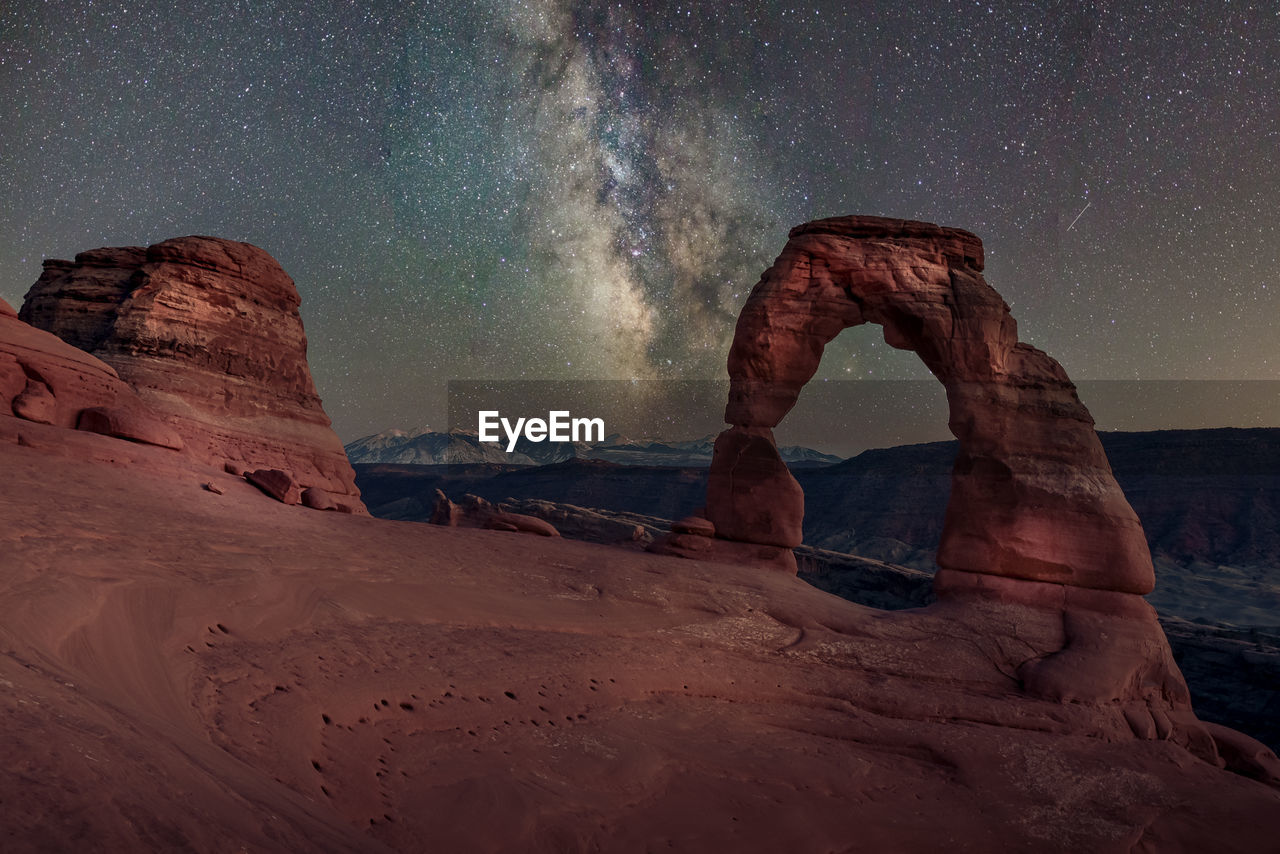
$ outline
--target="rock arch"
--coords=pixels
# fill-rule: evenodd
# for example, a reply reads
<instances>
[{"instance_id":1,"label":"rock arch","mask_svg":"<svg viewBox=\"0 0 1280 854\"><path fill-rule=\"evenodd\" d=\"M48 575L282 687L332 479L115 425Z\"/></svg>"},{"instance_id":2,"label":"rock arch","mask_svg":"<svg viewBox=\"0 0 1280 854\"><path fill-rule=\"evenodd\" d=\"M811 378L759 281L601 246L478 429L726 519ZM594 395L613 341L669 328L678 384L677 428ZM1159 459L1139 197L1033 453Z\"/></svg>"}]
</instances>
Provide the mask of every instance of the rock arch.
<instances>
[{"instance_id":1,"label":"rock arch","mask_svg":"<svg viewBox=\"0 0 1280 854\"><path fill-rule=\"evenodd\" d=\"M982 240L968 232L919 222L870 217L844 217L814 221L791 230L785 249L754 288L739 317L728 363L731 386L724 420L732 426L717 438L708 486L707 515L719 538L787 550L801 542L804 494L778 455L772 431L795 403L802 387L814 375L826 344L845 328L869 322L882 326L887 344L916 352L947 391L950 429L960 442L937 560L940 568L954 578L973 573L1139 594L1150 592L1155 578L1142 527L1114 478L1088 412L1063 368L1045 353L1017 340L1017 325L1001 296L984 281Z\"/></svg>"}]
</instances>

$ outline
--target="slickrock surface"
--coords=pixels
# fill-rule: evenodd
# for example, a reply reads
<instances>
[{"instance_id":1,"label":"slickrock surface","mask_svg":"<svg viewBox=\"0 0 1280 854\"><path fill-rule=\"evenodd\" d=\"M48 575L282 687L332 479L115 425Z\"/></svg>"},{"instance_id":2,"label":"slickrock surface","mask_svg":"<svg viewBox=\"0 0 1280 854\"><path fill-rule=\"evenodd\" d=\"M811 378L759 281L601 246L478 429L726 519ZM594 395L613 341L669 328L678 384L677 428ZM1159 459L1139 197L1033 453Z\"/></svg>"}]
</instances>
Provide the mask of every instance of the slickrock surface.
<instances>
[{"instance_id":1,"label":"slickrock surface","mask_svg":"<svg viewBox=\"0 0 1280 854\"><path fill-rule=\"evenodd\" d=\"M1060 610L1020 602L1015 579L1004 596L948 600L922 610L885 613L842 601L782 573L666 557L554 538L396 522L286 507L234 475L199 467L172 451L0 416L0 719L0 819L7 851L124 850L271 851L788 851L1001 852L1263 851L1280 838L1280 790L1217 766L1222 752L1244 772L1265 777L1268 754L1245 740L1199 726L1175 692L1135 698L1122 672L1101 673L1094 694L1063 702L1024 693L1019 671L1059 650L1076 629ZM1148 641L1105 601L1122 594L1096 592L1079 612L1126 646ZM83 446L73 455L54 451L71 439Z\"/></svg>"},{"instance_id":2,"label":"slickrock surface","mask_svg":"<svg viewBox=\"0 0 1280 854\"><path fill-rule=\"evenodd\" d=\"M787 547L801 542L799 487L778 458L772 432L817 369L825 345L844 328L870 322L882 326L887 344L916 352L947 390L951 428L961 442L937 562L944 569L1139 594L1151 592L1155 576L1140 524L1113 477L1089 415L1062 367L1045 353L1018 341L1016 324L1003 300L984 280L982 242L970 233L925 223L869 217L846 217L812 222L793 229L786 247L752 292L740 316L728 362L731 387L725 418L732 426L718 438L708 489L708 515L721 538Z\"/></svg>"},{"instance_id":3,"label":"slickrock surface","mask_svg":"<svg viewBox=\"0 0 1280 854\"><path fill-rule=\"evenodd\" d=\"M1269 523L1280 507L1280 429L1224 430L1099 434L1117 479L1143 523L1156 564L1157 588L1147 598L1158 610L1176 660L1188 683L1198 717L1244 731L1280 749L1280 641L1276 624L1280 609L1280 529ZM958 443L946 442L869 451L837 466L796 470L806 494L806 543L794 550L802 578L829 592L876 608L920 607L930 602L934 559L950 490L950 472ZM405 521L428 519L431 503L420 501L438 486L451 494L475 493L497 503L514 494L541 494L543 499L516 499L512 509L549 520L566 537L610 544L621 541L643 546L676 529L670 520L696 510L705 501L706 470L592 466L548 478L543 470L477 466L357 466L357 480L374 516ZM611 499L614 511L575 502ZM599 488L601 479L609 479L610 489Z\"/></svg>"},{"instance_id":4,"label":"slickrock surface","mask_svg":"<svg viewBox=\"0 0 1280 854\"><path fill-rule=\"evenodd\" d=\"M164 414L185 443L185 453L216 466L231 461L245 469L272 468L290 473L302 487L318 486L355 511L364 512L352 470L318 398L306 360L306 339L298 312L299 296L292 280L268 253L251 245L217 238L193 236L168 240L149 247L102 248L78 254L74 262L46 260L43 274L27 294L19 316L30 324L53 333L111 366L152 408Z\"/></svg>"}]
</instances>

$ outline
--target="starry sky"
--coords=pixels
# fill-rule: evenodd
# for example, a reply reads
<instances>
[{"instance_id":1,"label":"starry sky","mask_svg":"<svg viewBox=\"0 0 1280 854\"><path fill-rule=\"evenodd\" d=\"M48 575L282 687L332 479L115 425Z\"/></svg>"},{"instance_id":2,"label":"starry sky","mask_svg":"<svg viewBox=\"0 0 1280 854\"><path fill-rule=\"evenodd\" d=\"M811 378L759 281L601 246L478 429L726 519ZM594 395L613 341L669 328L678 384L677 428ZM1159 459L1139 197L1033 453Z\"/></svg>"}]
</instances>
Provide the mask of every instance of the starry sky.
<instances>
[{"instance_id":1,"label":"starry sky","mask_svg":"<svg viewBox=\"0 0 1280 854\"><path fill-rule=\"evenodd\" d=\"M466 379L704 380L722 377L735 315L793 224L852 212L926 220L976 231L987 245L987 279L1011 304L1022 338L1058 358L1076 380L1280 380L1280 3L1268 2L698 2L567 0L420 0L416 2L9 2L0 5L0 296L17 306L44 258L195 233L249 241L272 253L298 283L316 383L344 441L391 426L444 426L447 381ZM819 374L823 380L928 378L915 356L890 350L875 331L860 327L832 343ZM1161 406L1150 426L1181 426L1179 406Z\"/></svg>"}]
</instances>

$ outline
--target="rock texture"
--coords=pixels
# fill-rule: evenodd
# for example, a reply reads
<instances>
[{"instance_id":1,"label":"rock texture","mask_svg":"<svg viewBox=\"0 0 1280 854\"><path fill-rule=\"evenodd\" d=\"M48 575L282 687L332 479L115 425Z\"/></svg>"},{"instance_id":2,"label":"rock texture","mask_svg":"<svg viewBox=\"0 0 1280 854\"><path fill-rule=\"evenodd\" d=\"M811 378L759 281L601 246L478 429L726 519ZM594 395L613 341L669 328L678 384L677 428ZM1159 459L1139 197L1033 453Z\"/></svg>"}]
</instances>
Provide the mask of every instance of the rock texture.
<instances>
[{"instance_id":1,"label":"rock texture","mask_svg":"<svg viewBox=\"0 0 1280 854\"><path fill-rule=\"evenodd\" d=\"M340 506L335 503L330 495L326 491L319 487L310 487L301 491L300 497L302 505L314 509L326 511L331 510L338 510Z\"/></svg>"},{"instance_id":2,"label":"rock texture","mask_svg":"<svg viewBox=\"0 0 1280 854\"><path fill-rule=\"evenodd\" d=\"M527 499L546 500L603 510L641 513L667 519L680 519L705 503L707 470L658 467L636 467L591 460L573 460L558 464L530 467L482 465L428 465L356 464L358 483L367 506L374 515L402 520L428 521L435 505L434 491L438 488L450 495L475 494L494 502Z\"/></svg>"},{"instance_id":3,"label":"rock texture","mask_svg":"<svg viewBox=\"0 0 1280 854\"><path fill-rule=\"evenodd\" d=\"M52 335L23 323L6 303L0 306L0 415L12 415L29 422L96 432L169 448L181 448L181 442L163 417L146 405L128 384L122 381L110 366Z\"/></svg>"},{"instance_id":4,"label":"rock texture","mask_svg":"<svg viewBox=\"0 0 1280 854\"><path fill-rule=\"evenodd\" d=\"M301 503L301 490L298 485L288 473L277 469L258 469L245 474L245 479L266 494L286 505L295 505Z\"/></svg>"},{"instance_id":5,"label":"rock texture","mask_svg":"<svg viewBox=\"0 0 1280 854\"><path fill-rule=\"evenodd\" d=\"M81 411L77 421L78 429L181 451L184 446L182 441L175 431L157 419L148 417L136 409L117 407L90 407Z\"/></svg>"},{"instance_id":6,"label":"rock texture","mask_svg":"<svg viewBox=\"0 0 1280 854\"><path fill-rule=\"evenodd\" d=\"M49 259L39 280L26 295L20 318L105 361L154 409L164 414L194 458L216 466L230 461L248 470L267 468L289 472L302 487L320 486L342 504L364 513L351 468L323 410L306 362L306 340L298 310L300 299L292 280L269 254L251 245L206 236L174 238L148 247L105 248L78 254L74 262Z\"/></svg>"},{"instance_id":7,"label":"rock texture","mask_svg":"<svg viewBox=\"0 0 1280 854\"><path fill-rule=\"evenodd\" d=\"M657 532L656 526L664 522L653 517L616 513L537 499L507 500L497 505L501 510L538 518L550 524L564 537L609 545L642 548L652 542Z\"/></svg>"},{"instance_id":8,"label":"rock texture","mask_svg":"<svg viewBox=\"0 0 1280 854\"><path fill-rule=\"evenodd\" d=\"M495 506L484 498L466 493L457 504L452 502L443 491L437 489L435 506L430 520L432 524L453 527L475 528L533 534L545 537L560 537L559 531L550 523L535 516L513 512L505 505Z\"/></svg>"},{"instance_id":9,"label":"rock texture","mask_svg":"<svg viewBox=\"0 0 1280 854\"><path fill-rule=\"evenodd\" d=\"M1016 324L1001 296L984 281L982 241L970 233L926 223L867 217L846 217L812 222L793 229L785 249L754 289L740 316L728 362L731 387L725 418L732 426L718 439L708 487L708 514L720 537L760 544L794 546L800 542L801 490L777 456L772 432L817 369L825 345L845 328L869 322L882 326L887 344L916 352L947 390L951 428L961 442L937 562L943 569L1138 594L1149 593L1155 580L1141 525L1114 479L1088 413L1061 365L1043 352L1018 341Z\"/></svg>"},{"instance_id":10,"label":"rock texture","mask_svg":"<svg viewBox=\"0 0 1280 854\"><path fill-rule=\"evenodd\" d=\"M1233 728L1249 735L1275 749L1280 749L1280 631L1196 623L1162 613L1161 621L1179 667L1191 687L1197 715L1201 720Z\"/></svg>"},{"instance_id":11,"label":"rock texture","mask_svg":"<svg viewBox=\"0 0 1280 854\"><path fill-rule=\"evenodd\" d=\"M1154 587L1154 570L1142 528L1113 475L1090 416L1060 364L1042 352L1020 342L1008 306L982 278L983 249L975 235L926 223L854 217L813 222L793 229L786 248L753 291L740 316L728 362L731 385L725 420L732 426L719 437L708 483L707 515L719 537L760 546L795 546L801 541L802 492L774 450L773 431L817 369L825 344L846 327L868 322L881 324L887 344L916 352L947 390L951 430L959 440L937 560L934 613L956 613L960 619L1007 614L1011 606L1036 612L1031 622L987 623L992 641L1023 644L1033 635L1032 622L1057 627L1034 654L1015 654L1006 663L1022 692L1047 702L1119 709L1134 738L1175 742L1197 757L1220 766L1227 760L1262 780L1279 771L1275 757L1251 743L1222 742L1193 715L1189 692L1152 607L1140 597Z\"/></svg>"}]
</instances>

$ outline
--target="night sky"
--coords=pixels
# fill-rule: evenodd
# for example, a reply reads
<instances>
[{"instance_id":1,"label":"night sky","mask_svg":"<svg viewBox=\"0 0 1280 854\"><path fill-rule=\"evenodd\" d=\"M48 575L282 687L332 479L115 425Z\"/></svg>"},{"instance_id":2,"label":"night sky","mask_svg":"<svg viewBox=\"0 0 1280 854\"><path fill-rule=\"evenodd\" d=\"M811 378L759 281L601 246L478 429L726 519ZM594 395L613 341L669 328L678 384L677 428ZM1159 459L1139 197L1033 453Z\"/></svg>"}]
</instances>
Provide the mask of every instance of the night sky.
<instances>
[{"instance_id":1,"label":"night sky","mask_svg":"<svg viewBox=\"0 0 1280 854\"><path fill-rule=\"evenodd\" d=\"M232 3L4 2L0 14L0 295L17 307L44 259L105 245L146 244L192 232L249 241L273 253L299 285L314 377L343 440L391 426L444 426L445 382L453 379L720 378L737 311L796 223L851 213L921 219L975 231L987 245L987 279L1011 304L1023 338L1059 359L1075 379L1280 380L1280 3L1235 3L572 2L563 0L287 4L260 1ZM914 355L890 351L871 327L848 332L827 351L821 378L927 378ZM1176 406L1155 421L1178 427Z\"/></svg>"}]
</instances>

